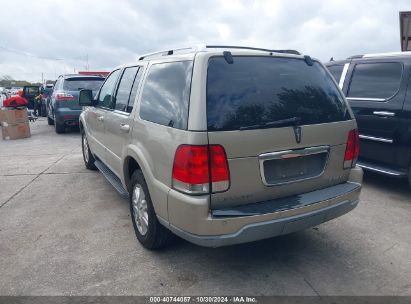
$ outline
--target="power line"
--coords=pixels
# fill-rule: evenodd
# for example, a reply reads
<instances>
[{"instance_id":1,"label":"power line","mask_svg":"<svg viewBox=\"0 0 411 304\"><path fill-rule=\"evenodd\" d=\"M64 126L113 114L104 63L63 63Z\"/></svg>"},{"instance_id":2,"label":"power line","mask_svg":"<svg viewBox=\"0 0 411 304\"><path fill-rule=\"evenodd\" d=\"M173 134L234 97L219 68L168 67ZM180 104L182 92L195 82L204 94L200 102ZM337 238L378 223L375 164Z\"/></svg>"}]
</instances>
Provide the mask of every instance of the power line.
<instances>
[{"instance_id":1,"label":"power line","mask_svg":"<svg viewBox=\"0 0 411 304\"><path fill-rule=\"evenodd\" d=\"M78 60L85 61L86 63L86 68L88 65L88 54L75 57L71 58L59 58L43 56L36 55L28 52L15 49L2 46L3 45L0 45L0 49L17 54L26 56L34 58L41 59L56 61L63 61Z\"/></svg>"},{"instance_id":2,"label":"power line","mask_svg":"<svg viewBox=\"0 0 411 304\"><path fill-rule=\"evenodd\" d=\"M6 51L18 54L23 55L34 58L50 60L59 61L65 60L61 58L54 58L50 57L40 56L27 52L14 49L6 47L0 45L0 49L2 49Z\"/></svg>"}]
</instances>

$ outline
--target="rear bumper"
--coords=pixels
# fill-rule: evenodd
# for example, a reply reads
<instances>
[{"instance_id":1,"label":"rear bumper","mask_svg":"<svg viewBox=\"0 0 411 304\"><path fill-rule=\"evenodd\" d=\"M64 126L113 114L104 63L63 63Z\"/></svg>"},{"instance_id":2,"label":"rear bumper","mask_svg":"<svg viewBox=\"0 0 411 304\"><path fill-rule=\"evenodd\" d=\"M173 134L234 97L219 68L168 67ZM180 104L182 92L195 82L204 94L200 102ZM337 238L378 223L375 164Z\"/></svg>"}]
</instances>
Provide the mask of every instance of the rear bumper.
<instances>
[{"instance_id":1,"label":"rear bumper","mask_svg":"<svg viewBox=\"0 0 411 304\"><path fill-rule=\"evenodd\" d=\"M349 182L338 185L288 198L287 199L305 203L289 208L284 208L283 199L274 200L269 202L259 203L261 212L257 212L257 208L246 209L241 207L237 209L204 211L202 207L202 198L195 198L191 205L186 202L181 202L182 194L172 193L172 189L169 194L169 222L159 218L160 222L180 237L198 245L209 247L217 247L254 241L273 237L301 230L315 226L340 216L352 210L358 205L362 178L362 171L359 167L352 169ZM272 207L278 205L278 210Z\"/></svg>"},{"instance_id":2,"label":"rear bumper","mask_svg":"<svg viewBox=\"0 0 411 304\"><path fill-rule=\"evenodd\" d=\"M250 224L245 226L236 233L231 234L208 236L195 235L182 230L172 225L168 228L174 233L184 239L198 245L208 247L218 247L243 243L269 238L298 231L313 227L340 216L350 211L356 207L358 203L358 200L352 201L346 200L337 204L307 213L295 216L268 221Z\"/></svg>"},{"instance_id":3,"label":"rear bumper","mask_svg":"<svg viewBox=\"0 0 411 304\"><path fill-rule=\"evenodd\" d=\"M77 110L75 110L68 108L56 108L55 111L55 116L56 122L60 124L71 125L78 125L79 123L79 117L82 111L81 109Z\"/></svg>"}]
</instances>

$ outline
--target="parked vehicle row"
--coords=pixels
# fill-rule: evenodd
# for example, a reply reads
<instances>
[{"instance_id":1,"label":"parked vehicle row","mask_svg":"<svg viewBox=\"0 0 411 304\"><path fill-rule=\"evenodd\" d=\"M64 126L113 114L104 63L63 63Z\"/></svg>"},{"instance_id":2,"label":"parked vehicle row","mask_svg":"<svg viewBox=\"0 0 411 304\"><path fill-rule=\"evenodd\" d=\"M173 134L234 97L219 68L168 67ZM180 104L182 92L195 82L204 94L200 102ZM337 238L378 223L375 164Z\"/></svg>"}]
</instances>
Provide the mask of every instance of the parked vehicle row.
<instances>
[{"instance_id":1,"label":"parked vehicle row","mask_svg":"<svg viewBox=\"0 0 411 304\"><path fill-rule=\"evenodd\" d=\"M119 192L129 198L130 210L137 239L144 246L151 249L161 248L171 241L173 233L198 245L215 247L259 240L311 227L345 214L357 206L362 182L362 170L356 164L358 153L358 131L354 116L342 93L326 69L319 61L290 50L270 50L242 47L205 46L155 53L140 57L138 61L115 69L107 78L95 96L92 88L80 90L79 103L85 107L80 116L80 125L84 162L88 169L99 169Z\"/></svg>"},{"instance_id":2,"label":"parked vehicle row","mask_svg":"<svg viewBox=\"0 0 411 304\"><path fill-rule=\"evenodd\" d=\"M411 187L411 151L410 147L411 141L411 87L410 83L411 67L411 59L410 52L395 53L369 54L349 57L345 60L327 62L328 68L338 82L340 87L346 96L356 117L359 128L360 146L360 158L358 164L365 169L396 177L407 177Z\"/></svg>"}]
</instances>

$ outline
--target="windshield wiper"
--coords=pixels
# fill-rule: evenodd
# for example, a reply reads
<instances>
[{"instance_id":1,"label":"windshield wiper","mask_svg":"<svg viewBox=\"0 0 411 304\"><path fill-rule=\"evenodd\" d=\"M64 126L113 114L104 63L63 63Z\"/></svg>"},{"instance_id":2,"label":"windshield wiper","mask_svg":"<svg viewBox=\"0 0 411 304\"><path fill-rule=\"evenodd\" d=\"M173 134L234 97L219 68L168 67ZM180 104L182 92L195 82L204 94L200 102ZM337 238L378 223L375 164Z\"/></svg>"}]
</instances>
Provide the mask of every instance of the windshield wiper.
<instances>
[{"instance_id":1,"label":"windshield wiper","mask_svg":"<svg viewBox=\"0 0 411 304\"><path fill-rule=\"evenodd\" d=\"M293 117L289 118L275 121L273 121L262 124L253 125L241 127L240 126L239 130L243 130L258 129L274 127L281 126L285 126L289 125L290 126L294 126L298 125L301 121L301 117Z\"/></svg>"}]
</instances>

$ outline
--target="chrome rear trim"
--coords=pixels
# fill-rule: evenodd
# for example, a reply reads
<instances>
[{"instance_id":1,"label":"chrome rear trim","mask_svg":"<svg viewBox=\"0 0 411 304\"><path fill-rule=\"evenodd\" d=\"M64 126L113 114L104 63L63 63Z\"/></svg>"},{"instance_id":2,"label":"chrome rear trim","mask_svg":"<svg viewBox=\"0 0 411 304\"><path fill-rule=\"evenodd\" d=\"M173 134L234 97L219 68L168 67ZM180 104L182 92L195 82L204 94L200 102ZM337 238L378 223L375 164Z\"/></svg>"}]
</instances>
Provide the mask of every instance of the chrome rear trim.
<instances>
[{"instance_id":1,"label":"chrome rear trim","mask_svg":"<svg viewBox=\"0 0 411 304\"><path fill-rule=\"evenodd\" d=\"M302 149L288 150L280 151L276 152L264 153L258 156L260 173L262 181L265 186L274 186L294 183L312 179L317 178L323 174L327 166L329 157L329 153L330 147L328 146L318 146L316 147L310 147ZM264 162L270 160L288 159L291 158L308 156L309 155L320 154L325 153L327 154L325 162L323 167L320 173L314 176L311 176L304 178L287 181L282 181L274 183L269 183L266 178L264 168Z\"/></svg>"},{"instance_id":2,"label":"chrome rear trim","mask_svg":"<svg viewBox=\"0 0 411 304\"><path fill-rule=\"evenodd\" d=\"M259 160L261 161L275 159L282 159L287 158L286 156L288 155L303 156L315 154L324 153L329 151L329 146L320 146L316 147L311 147L302 149L288 150L281 151L275 152L265 153L258 156Z\"/></svg>"}]
</instances>

